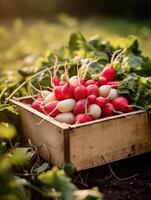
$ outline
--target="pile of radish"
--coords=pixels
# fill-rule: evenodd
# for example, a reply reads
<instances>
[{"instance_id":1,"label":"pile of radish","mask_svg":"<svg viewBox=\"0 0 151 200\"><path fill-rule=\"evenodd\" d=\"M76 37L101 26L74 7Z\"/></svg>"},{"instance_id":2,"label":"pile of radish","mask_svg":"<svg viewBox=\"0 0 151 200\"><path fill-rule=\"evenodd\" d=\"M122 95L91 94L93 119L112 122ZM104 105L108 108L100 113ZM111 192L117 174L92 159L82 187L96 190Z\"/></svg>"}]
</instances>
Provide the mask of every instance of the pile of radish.
<instances>
[{"instance_id":1,"label":"pile of radish","mask_svg":"<svg viewBox=\"0 0 151 200\"><path fill-rule=\"evenodd\" d=\"M86 80L78 76L73 76L69 78L67 82L60 81L58 77L56 71L53 76L52 79L53 90L47 91L49 90L44 90L39 93L36 98L32 104L32 107L38 111L55 118L58 121L63 123L72 124L83 123L102 118L112 116L118 114L131 112L135 109L131 106L126 98L122 96L119 96L118 91L118 86L119 82L116 79L117 72L115 68L111 65L104 68L101 72L98 80Z\"/></svg>"}]
</instances>

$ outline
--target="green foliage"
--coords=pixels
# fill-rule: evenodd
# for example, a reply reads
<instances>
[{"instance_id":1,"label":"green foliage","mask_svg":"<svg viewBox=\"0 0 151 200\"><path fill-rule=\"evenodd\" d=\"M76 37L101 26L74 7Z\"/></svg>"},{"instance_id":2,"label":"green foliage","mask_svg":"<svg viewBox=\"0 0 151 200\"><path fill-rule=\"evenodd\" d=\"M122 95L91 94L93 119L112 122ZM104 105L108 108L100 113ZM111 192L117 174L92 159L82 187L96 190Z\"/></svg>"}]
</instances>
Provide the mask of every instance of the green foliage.
<instances>
[{"instance_id":1,"label":"green foliage","mask_svg":"<svg viewBox=\"0 0 151 200\"><path fill-rule=\"evenodd\" d=\"M139 106L148 111L151 111L151 78L149 77L144 77L137 75L135 73L130 75L129 75L123 80L123 84L120 85L119 90L120 94L124 95L128 97L132 103L133 104Z\"/></svg>"}]
</instances>

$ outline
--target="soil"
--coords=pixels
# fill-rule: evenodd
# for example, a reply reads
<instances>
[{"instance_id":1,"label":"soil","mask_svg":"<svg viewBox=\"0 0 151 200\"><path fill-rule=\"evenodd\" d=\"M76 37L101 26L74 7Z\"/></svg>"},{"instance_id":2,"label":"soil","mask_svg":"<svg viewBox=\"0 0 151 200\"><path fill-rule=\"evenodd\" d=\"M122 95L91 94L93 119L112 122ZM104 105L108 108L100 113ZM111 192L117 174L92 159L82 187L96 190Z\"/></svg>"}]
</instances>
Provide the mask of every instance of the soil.
<instances>
[{"instance_id":1,"label":"soil","mask_svg":"<svg viewBox=\"0 0 151 200\"><path fill-rule=\"evenodd\" d=\"M149 154L145 154L131 158L126 159L121 161L115 162L109 165L105 165L100 167L95 168L78 172L75 175L73 181L78 187L82 189L91 188L95 186L98 186L100 191L103 193L104 199L105 200L151 200L151 153L147 153Z\"/></svg>"}]
</instances>

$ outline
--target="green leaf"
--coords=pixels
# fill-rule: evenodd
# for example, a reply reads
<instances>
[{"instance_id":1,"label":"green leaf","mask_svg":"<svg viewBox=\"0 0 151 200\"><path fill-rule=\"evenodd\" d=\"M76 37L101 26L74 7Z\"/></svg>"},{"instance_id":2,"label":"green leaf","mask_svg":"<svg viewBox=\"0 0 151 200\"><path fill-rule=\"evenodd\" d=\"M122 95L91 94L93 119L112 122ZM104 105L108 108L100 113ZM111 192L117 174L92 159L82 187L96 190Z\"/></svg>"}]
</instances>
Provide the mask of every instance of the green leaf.
<instances>
[{"instance_id":1,"label":"green leaf","mask_svg":"<svg viewBox=\"0 0 151 200\"><path fill-rule=\"evenodd\" d=\"M143 58L139 56L134 55L134 53L130 53L132 52L128 53L127 53L123 60L123 67L126 72L133 72L142 71L142 67L144 63Z\"/></svg>"},{"instance_id":2,"label":"green leaf","mask_svg":"<svg viewBox=\"0 0 151 200\"><path fill-rule=\"evenodd\" d=\"M17 124L18 123L18 119L19 115L15 107L16 106L13 106L9 104L0 104L0 122L5 122Z\"/></svg>"},{"instance_id":3,"label":"green leaf","mask_svg":"<svg viewBox=\"0 0 151 200\"><path fill-rule=\"evenodd\" d=\"M139 48L139 42L138 37L134 36L135 35L131 35L127 38L125 38L121 39L119 44L118 45L119 47L125 49L127 53L128 52L131 52L135 54L136 55L140 55L141 53L140 49Z\"/></svg>"},{"instance_id":4,"label":"green leaf","mask_svg":"<svg viewBox=\"0 0 151 200\"><path fill-rule=\"evenodd\" d=\"M73 192L74 191L77 189L70 181L70 180L65 174L63 170L60 170L55 167L53 169L43 173L38 176L39 181L40 181L46 185L46 186L50 188L54 188L56 191L61 192L63 200L74 200L75 198Z\"/></svg>"},{"instance_id":5,"label":"green leaf","mask_svg":"<svg viewBox=\"0 0 151 200\"><path fill-rule=\"evenodd\" d=\"M86 56L86 52L88 51L88 48L86 40L83 35L79 32L74 32L76 33L72 33L70 37L69 45L70 51L72 55L81 56L81 57Z\"/></svg>"},{"instance_id":6,"label":"green leaf","mask_svg":"<svg viewBox=\"0 0 151 200\"><path fill-rule=\"evenodd\" d=\"M16 133L16 130L14 126L9 124L4 123L0 123L0 138L5 138L10 139L14 137Z\"/></svg>"}]
</instances>

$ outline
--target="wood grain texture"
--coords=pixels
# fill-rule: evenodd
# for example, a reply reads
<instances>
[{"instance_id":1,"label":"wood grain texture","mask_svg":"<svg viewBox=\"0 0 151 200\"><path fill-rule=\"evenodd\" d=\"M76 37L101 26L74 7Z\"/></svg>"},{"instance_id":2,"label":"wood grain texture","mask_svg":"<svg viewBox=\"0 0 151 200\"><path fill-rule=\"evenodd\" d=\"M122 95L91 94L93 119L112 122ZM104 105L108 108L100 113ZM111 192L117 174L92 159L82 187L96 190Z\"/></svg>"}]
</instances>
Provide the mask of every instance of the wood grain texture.
<instances>
[{"instance_id":1,"label":"wood grain texture","mask_svg":"<svg viewBox=\"0 0 151 200\"><path fill-rule=\"evenodd\" d=\"M85 169L100 165L105 164L103 157L108 163L119 160L143 153L151 151L151 123L150 116L146 117L145 113L140 113L137 114L128 118L114 118L104 121L89 125L73 129L70 135L70 156L72 164L75 166L77 170Z\"/></svg>"},{"instance_id":2,"label":"wood grain texture","mask_svg":"<svg viewBox=\"0 0 151 200\"><path fill-rule=\"evenodd\" d=\"M23 136L27 144L28 140L30 140L32 144L38 148L41 156L42 157L46 160L50 162L54 165L56 165L60 167L63 166L64 160L64 130L51 123L47 121L43 121L40 125L37 125L37 121L38 123L41 119L40 117L27 111L28 110L21 109L19 108L22 118Z\"/></svg>"}]
</instances>

